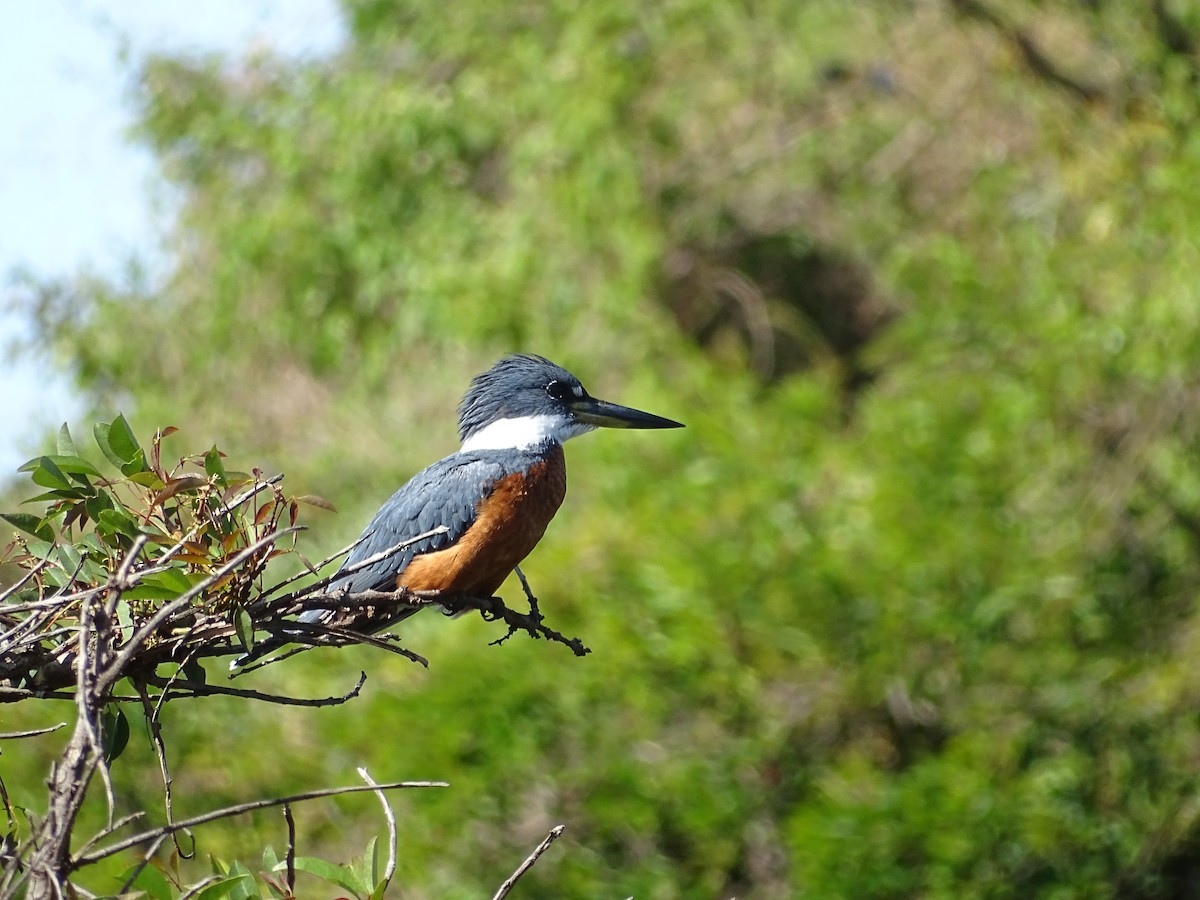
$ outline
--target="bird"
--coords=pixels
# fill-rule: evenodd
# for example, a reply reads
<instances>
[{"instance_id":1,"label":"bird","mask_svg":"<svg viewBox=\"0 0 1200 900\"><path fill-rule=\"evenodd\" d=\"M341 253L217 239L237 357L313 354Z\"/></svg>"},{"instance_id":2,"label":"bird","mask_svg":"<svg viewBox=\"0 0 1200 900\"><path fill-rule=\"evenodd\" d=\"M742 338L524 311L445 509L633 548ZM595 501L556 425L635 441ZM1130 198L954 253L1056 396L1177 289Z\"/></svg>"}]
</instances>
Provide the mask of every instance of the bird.
<instances>
[{"instance_id":1,"label":"bird","mask_svg":"<svg viewBox=\"0 0 1200 900\"><path fill-rule=\"evenodd\" d=\"M457 410L461 448L417 473L381 506L329 584L329 592L395 591L399 589L486 598L494 596L505 580L537 545L566 496L567 476L563 443L598 428L669 429L685 427L680 422L592 397L573 373L537 354L507 355L472 380ZM234 669L275 649L280 642L271 642L233 662ZM411 605L384 617L389 626L417 612L421 607ZM402 551L360 567L361 563L414 538ZM314 609L300 615L299 622L318 622L329 613Z\"/></svg>"}]
</instances>

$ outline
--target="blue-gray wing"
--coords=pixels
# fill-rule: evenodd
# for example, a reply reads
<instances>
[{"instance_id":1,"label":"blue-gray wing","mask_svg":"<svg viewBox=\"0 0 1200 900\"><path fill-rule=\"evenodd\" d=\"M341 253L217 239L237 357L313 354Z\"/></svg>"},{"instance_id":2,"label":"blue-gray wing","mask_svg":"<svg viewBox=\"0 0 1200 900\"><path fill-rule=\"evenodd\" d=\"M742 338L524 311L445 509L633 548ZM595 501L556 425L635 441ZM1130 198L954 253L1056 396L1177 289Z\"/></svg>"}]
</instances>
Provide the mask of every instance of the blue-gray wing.
<instances>
[{"instance_id":1,"label":"blue-gray wing","mask_svg":"<svg viewBox=\"0 0 1200 900\"><path fill-rule=\"evenodd\" d=\"M423 470L397 491L377 513L331 583L330 591L348 587L351 592L367 590L394 590L397 576L415 556L448 547L461 538L474 522L479 502L491 494L497 481L530 465L534 458L522 453L488 451L451 455ZM292 636L285 630L235 661L230 667L237 668L269 654L287 644ZM340 575L347 569L404 542L416 538L443 525L447 531L417 541L403 550L348 575ZM320 623L329 613L324 609L310 609L297 617L300 623ZM385 626L416 612L418 606L386 618ZM357 627L373 630L369 621Z\"/></svg>"},{"instance_id":2,"label":"blue-gray wing","mask_svg":"<svg viewBox=\"0 0 1200 900\"><path fill-rule=\"evenodd\" d=\"M495 453L456 453L435 463L416 475L385 503L364 531L363 538L345 560L342 570L444 525L446 532L424 538L391 556L334 581L330 589L348 588L352 592L367 590L394 590L397 576L415 556L448 547L460 539L474 521L479 502L491 493L496 482L512 471Z\"/></svg>"}]
</instances>

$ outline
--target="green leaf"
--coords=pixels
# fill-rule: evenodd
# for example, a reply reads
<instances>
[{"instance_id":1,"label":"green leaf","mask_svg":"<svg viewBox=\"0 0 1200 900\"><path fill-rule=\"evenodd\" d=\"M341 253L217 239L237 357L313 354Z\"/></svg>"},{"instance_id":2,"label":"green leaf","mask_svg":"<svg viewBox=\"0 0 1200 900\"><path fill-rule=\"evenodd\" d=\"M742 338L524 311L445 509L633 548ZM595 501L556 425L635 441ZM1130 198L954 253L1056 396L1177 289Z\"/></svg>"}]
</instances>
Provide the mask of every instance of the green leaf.
<instances>
[{"instance_id":1,"label":"green leaf","mask_svg":"<svg viewBox=\"0 0 1200 900\"><path fill-rule=\"evenodd\" d=\"M128 883L131 890L143 892L149 900L170 900L173 896L172 886L164 874L152 864L142 867L136 878L128 882L138 866L132 866L117 877L118 886Z\"/></svg>"},{"instance_id":2,"label":"green leaf","mask_svg":"<svg viewBox=\"0 0 1200 900\"><path fill-rule=\"evenodd\" d=\"M254 628L251 616L244 608L238 607L234 613L234 623L237 636L247 653L254 649Z\"/></svg>"},{"instance_id":3,"label":"green leaf","mask_svg":"<svg viewBox=\"0 0 1200 900\"><path fill-rule=\"evenodd\" d=\"M106 552L102 542L94 533L89 532L76 542L76 546L85 549L89 554L103 556Z\"/></svg>"},{"instance_id":4,"label":"green leaf","mask_svg":"<svg viewBox=\"0 0 1200 900\"><path fill-rule=\"evenodd\" d=\"M361 867L358 873L362 881L373 888L379 881L379 860L378 841L377 837L372 837L367 844L361 862Z\"/></svg>"},{"instance_id":5,"label":"green leaf","mask_svg":"<svg viewBox=\"0 0 1200 900\"><path fill-rule=\"evenodd\" d=\"M88 491L82 488L71 488L50 491L26 499L22 501L22 505L38 502L54 501L59 500L84 500L90 495ZM53 518L55 514L51 513L47 518Z\"/></svg>"},{"instance_id":6,"label":"green leaf","mask_svg":"<svg viewBox=\"0 0 1200 900\"><path fill-rule=\"evenodd\" d=\"M94 437L99 448L110 463L119 468L127 461L119 456L109 443L110 425L102 423L96 423L93 428Z\"/></svg>"},{"instance_id":7,"label":"green leaf","mask_svg":"<svg viewBox=\"0 0 1200 900\"><path fill-rule=\"evenodd\" d=\"M155 490L159 489L164 485L158 474L149 469L142 471L135 471L127 476L129 481ZM132 468L133 464L126 464Z\"/></svg>"},{"instance_id":8,"label":"green leaf","mask_svg":"<svg viewBox=\"0 0 1200 900\"><path fill-rule=\"evenodd\" d=\"M57 438L57 453L63 456L76 456L77 452L66 421L64 422L59 430Z\"/></svg>"},{"instance_id":9,"label":"green leaf","mask_svg":"<svg viewBox=\"0 0 1200 900\"><path fill-rule=\"evenodd\" d=\"M248 874L230 875L208 885L195 895L196 900L220 900L224 898L231 900L245 900L245 898L255 898L259 896L254 887L253 877Z\"/></svg>"},{"instance_id":10,"label":"green leaf","mask_svg":"<svg viewBox=\"0 0 1200 900\"><path fill-rule=\"evenodd\" d=\"M371 892L371 888L363 885L355 874L345 866L339 866L322 859L313 857L297 857L295 861L295 868L330 883L335 884L349 891L358 898L366 898Z\"/></svg>"},{"instance_id":11,"label":"green leaf","mask_svg":"<svg viewBox=\"0 0 1200 900\"><path fill-rule=\"evenodd\" d=\"M107 580L108 572L101 564L90 558L85 561L81 574L81 581L91 584L96 584Z\"/></svg>"},{"instance_id":12,"label":"green leaf","mask_svg":"<svg viewBox=\"0 0 1200 900\"><path fill-rule=\"evenodd\" d=\"M101 473L88 461L74 454L58 454L56 455L47 455L34 458L23 464L17 471L33 471L40 467L44 460L50 460L64 473L89 475L100 478Z\"/></svg>"},{"instance_id":13,"label":"green leaf","mask_svg":"<svg viewBox=\"0 0 1200 900\"><path fill-rule=\"evenodd\" d=\"M104 749L106 762L111 763L117 759L127 746L130 734L128 719L119 705L114 705L105 711L103 716L104 726Z\"/></svg>"},{"instance_id":14,"label":"green leaf","mask_svg":"<svg viewBox=\"0 0 1200 900\"><path fill-rule=\"evenodd\" d=\"M220 452L214 444L212 449L205 454L204 461L204 467L206 472L210 477L214 477L220 487L226 487L228 483L227 476Z\"/></svg>"},{"instance_id":15,"label":"green leaf","mask_svg":"<svg viewBox=\"0 0 1200 900\"><path fill-rule=\"evenodd\" d=\"M159 573L158 577L159 581L166 587L173 589L176 593L180 594L184 593L192 588L193 583L184 572L176 568L171 568Z\"/></svg>"},{"instance_id":16,"label":"green leaf","mask_svg":"<svg viewBox=\"0 0 1200 900\"><path fill-rule=\"evenodd\" d=\"M81 567L82 559L82 555L75 547L68 544L64 544L58 547L58 555L60 563L66 572L73 574Z\"/></svg>"},{"instance_id":17,"label":"green leaf","mask_svg":"<svg viewBox=\"0 0 1200 900\"><path fill-rule=\"evenodd\" d=\"M178 569L171 568L146 577L136 586L123 592L123 596L132 599L174 599L192 588L192 582L185 573Z\"/></svg>"},{"instance_id":18,"label":"green leaf","mask_svg":"<svg viewBox=\"0 0 1200 900\"><path fill-rule=\"evenodd\" d=\"M54 568L47 568L42 571L41 576L46 583L55 588L63 588L66 584L67 578L60 569Z\"/></svg>"},{"instance_id":19,"label":"green leaf","mask_svg":"<svg viewBox=\"0 0 1200 900\"><path fill-rule=\"evenodd\" d=\"M261 900L261 895L253 876L243 864L235 861L230 868L231 875L235 876L241 880L230 885L228 896L231 900Z\"/></svg>"},{"instance_id":20,"label":"green leaf","mask_svg":"<svg viewBox=\"0 0 1200 900\"><path fill-rule=\"evenodd\" d=\"M154 476L151 483L159 483L157 475L148 471L144 451L137 449L129 461L120 466L122 474L131 477L144 474L150 474Z\"/></svg>"},{"instance_id":21,"label":"green leaf","mask_svg":"<svg viewBox=\"0 0 1200 900\"><path fill-rule=\"evenodd\" d=\"M54 531L42 518L30 514L20 513L0 513L0 518L22 531L48 542L54 540Z\"/></svg>"},{"instance_id":22,"label":"green leaf","mask_svg":"<svg viewBox=\"0 0 1200 900\"><path fill-rule=\"evenodd\" d=\"M107 491L101 490L85 501L85 506L88 516L93 520L97 520L102 511L108 509L114 509L115 505L111 496Z\"/></svg>"},{"instance_id":23,"label":"green leaf","mask_svg":"<svg viewBox=\"0 0 1200 900\"><path fill-rule=\"evenodd\" d=\"M183 665L182 670L186 678L190 681L201 684L206 684L207 675L206 670L199 661L193 659Z\"/></svg>"},{"instance_id":24,"label":"green leaf","mask_svg":"<svg viewBox=\"0 0 1200 900\"><path fill-rule=\"evenodd\" d=\"M109 445L122 461L129 462L135 458L141 449L127 421L121 413L109 426L108 439Z\"/></svg>"},{"instance_id":25,"label":"green leaf","mask_svg":"<svg viewBox=\"0 0 1200 900\"><path fill-rule=\"evenodd\" d=\"M32 541L27 541L26 544L30 554L39 559L43 559L52 560L55 546L51 541L37 540Z\"/></svg>"},{"instance_id":26,"label":"green leaf","mask_svg":"<svg viewBox=\"0 0 1200 900\"><path fill-rule=\"evenodd\" d=\"M166 587L154 580L147 578L140 584L122 591L122 597L132 600L164 600L175 599L180 593Z\"/></svg>"},{"instance_id":27,"label":"green leaf","mask_svg":"<svg viewBox=\"0 0 1200 900\"><path fill-rule=\"evenodd\" d=\"M132 538L137 536L139 531L136 523L128 513L119 508L102 509L96 518L97 528L101 533L120 533Z\"/></svg>"},{"instance_id":28,"label":"green leaf","mask_svg":"<svg viewBox=\"0 0 1200 900\"><path fill-rule=\"evenodd\" d=\"M117 606L116 614L118 623L122 629L132 629L133 625L132 618L132 612L129 603L125 602L120 602ZM124 596L121 601L124 601Z\"/></svg>"},{"instance_id":29,"label":"green leaf","mask_svg":"<svg viewBox=\"0 0 1200 900\"><path fill-rule=\"evenodd\" d=\"M62 490L73 490L73 485L59 466L49 457L40 457L37 461L37 465L32 472L31 479L40 486Z\"/></svg>"}]
</instances>

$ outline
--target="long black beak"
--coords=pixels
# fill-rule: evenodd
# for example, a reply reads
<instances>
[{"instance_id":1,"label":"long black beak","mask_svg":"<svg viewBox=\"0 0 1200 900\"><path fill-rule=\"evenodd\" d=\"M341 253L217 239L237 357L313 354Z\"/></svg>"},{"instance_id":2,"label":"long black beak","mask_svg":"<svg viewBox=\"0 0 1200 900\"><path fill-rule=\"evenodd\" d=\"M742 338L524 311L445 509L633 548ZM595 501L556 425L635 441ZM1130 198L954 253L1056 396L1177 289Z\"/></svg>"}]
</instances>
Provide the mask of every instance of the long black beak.
<instances>
[{"instance_id":1,"label":"long black beak","mask_svg":"<svg viewBox=\"0 0 1200 900\"><path fill-rule=\"evenodd\" d=\"M567 401L576 419L583 423L603 427L637 429L659 429L684 427L682 423L631 408L590 397L585 397Z\"/></svg>"}]
</instances>

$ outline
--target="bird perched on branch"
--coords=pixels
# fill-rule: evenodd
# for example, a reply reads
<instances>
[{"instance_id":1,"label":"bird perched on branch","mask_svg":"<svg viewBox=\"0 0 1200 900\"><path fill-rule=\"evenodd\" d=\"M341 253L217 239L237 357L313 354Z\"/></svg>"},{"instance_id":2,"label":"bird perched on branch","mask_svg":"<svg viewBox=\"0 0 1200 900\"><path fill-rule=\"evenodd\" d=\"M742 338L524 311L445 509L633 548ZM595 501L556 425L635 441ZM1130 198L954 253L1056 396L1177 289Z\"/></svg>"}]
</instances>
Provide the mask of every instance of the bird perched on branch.
<instances>
[{"instance_id":1,"label":"bird perched on branch","mask_svg":"<svg viewBox=\"0 0 1200 900\"><path fill-rule=\"evenodd\" d=\"M597 428L658 429L683 427L679 422L591 397L575 375L541 356L520 354L507 356L473 379L458 409L461 449L419 472L381 507L329 586L330 592L394 591L399 588L489 598L538 543L566 495L566 467L562 443ZM395 554L353 571L359 564L403 542L421 537L417 542ZM389 625L419 611L413 606L386 618ZM302 622L319 622L325 612L316 609L299 617ZM275 643L237 661L239 666L279 645Z\"/></svg>"}]
</instances>

